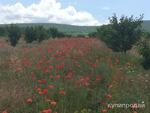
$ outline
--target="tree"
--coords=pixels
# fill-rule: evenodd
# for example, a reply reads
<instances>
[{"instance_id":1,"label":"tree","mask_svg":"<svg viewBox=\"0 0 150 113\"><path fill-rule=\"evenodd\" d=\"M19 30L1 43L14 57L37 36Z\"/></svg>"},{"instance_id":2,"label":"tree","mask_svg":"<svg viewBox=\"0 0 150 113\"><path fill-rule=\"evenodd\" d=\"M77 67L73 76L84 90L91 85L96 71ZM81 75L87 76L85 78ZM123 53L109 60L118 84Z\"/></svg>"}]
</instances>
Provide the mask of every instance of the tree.
<instances>
[{"instance_id":1,"label":"tree","mask_svg":"<svg viewBox=\"0 0 150 113\"><path fill-rule=\"evenodd\" d=\"M42 26L37 26L39 27L35 27L35 31L36 37L38 41L39 42L44 41L42 40L48 39L49 35L48 37L48 33L46 29Z\"/></svg>"},{"instance_id":2,"label":"tree","mask_svg":"<svg viewBox=\"0 0 150 113\"><path fill-rule=\"evenodd\" d=\"M49 28L48 32L50 37L55 38L59 35L59 32L57 28Z\"/></svg>"},{"instance_id":3,"label":"tree","mask_svg":"<svg viewBox=\"0 0 150 113\"><path fill-rule=\"evenodd\" d=\"M90 37L96 37L97 36L97 32L92 32L87 35Z\"/></svg>"},{"instance_id":4,"label":"tree","mask_svg":"<svg viewBox=\"0 0 150 113\"><path fill-rule=\"evenodd\" d=\"M143 16L142 14L139 18L135 18L135 20L133 16L132 16L128 18L127 16L123 16L118 20L117 16L115 14L110 18L109 19L110 23L109 25L105 25L97 29L98 36L106 43L109 48L110 48L114 51L118 52L122 52L126 53L126 51L132 48L133 44L135 44L140 38L142 32L141 27Z\"/></svg>"},{"instance_id":5,"label":"tree","mask_svg":"<svg viewBox=\"0 0 150 113\"><path fill-rule=\"evenodd\" d=\"M44 41L42 40L48 39L48 33L46 29L42 26L38 26L34 27L26 27L25 32L25 39L27 43L31 43L36 40L39 42Z\"/></svg>"},{"instance_id":6,"label":"tree","mask_svg":"<svg viewBox=\"0 0 150 113\"><path fill-rule=\"evenodd\" d=\"M19 27L17 25L11 24L12 25L8 26L8 34L9 40L12 46L16 46L16 43L17 45L19 38L20 40L21 35L21 31Z\"/></svg>"},{"instance_id":7,"label":"tree","mask_svg":"<svg viewBox=\"0 0 150 113\"><path fill-rule=\"evenodd\" d=\"M143 58L142 64L145 69L150 69L150 40L146 39L139 41L138 45L139 49L138 49L140 54L144 57Z\"/></svg>"},{"instance_id":8,"label":"tree","mask_svg":"<svg viewBox=\"0 0 150 113\"><path fill-rule=\"evenodd\" d=\"M34 33L36 33L34 28L32 27L26 27L25 30L25 38L23 39L25 39L27 43L31 43L37 39L36 36L36 34Z\"/></svg>"},{"instance_id":9,"label":"tree","mask_svg":"<svg viewBox=\"0 0 150 113\"><path fill-rule=\"evenodd\" d=\"M7 32L6 28L3 26L1 26L0 29L0 36L6 36Z\"/></svg>"}]
</instances>

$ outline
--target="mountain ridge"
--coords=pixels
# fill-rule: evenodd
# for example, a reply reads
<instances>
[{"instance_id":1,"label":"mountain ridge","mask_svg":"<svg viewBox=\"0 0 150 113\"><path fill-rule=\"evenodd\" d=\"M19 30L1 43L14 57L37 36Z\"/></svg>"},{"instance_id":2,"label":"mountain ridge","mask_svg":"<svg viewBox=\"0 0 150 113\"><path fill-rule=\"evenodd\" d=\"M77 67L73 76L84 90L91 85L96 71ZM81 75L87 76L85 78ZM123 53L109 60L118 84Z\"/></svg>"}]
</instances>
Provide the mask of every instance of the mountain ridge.
<instances>
[{"instance_id":1,"label":"mountain ridge","mask_svg":"<svg viewBox=\"0 0 150 113\"><path fill-rule=\"evenodd\" d=\"M71 25L67 24L51 23L17 23L17 25L19 25L21 27L25 27L29 26L29 27L33 26L37 26L41 25L45 27L45 28L54 27L58 29L58 30L67 34L70 34L75 36L80 35L88 35L89 33L96 32L97 27L101 27L99 26L85 26ZM142 27L145 31L150 32L150 20L143 20L143 22ZM10 24L0 24L0 26L5 26Z\"/></svg>"}]
</instances>

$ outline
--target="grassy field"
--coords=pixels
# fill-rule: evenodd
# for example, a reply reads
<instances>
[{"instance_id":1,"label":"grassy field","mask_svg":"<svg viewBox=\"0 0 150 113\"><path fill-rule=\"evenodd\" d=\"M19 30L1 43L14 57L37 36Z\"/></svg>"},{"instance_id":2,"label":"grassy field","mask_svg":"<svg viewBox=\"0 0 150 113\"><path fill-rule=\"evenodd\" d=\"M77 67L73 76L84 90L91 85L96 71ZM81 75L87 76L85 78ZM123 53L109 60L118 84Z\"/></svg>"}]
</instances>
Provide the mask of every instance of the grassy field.
<instances>
[{"instance_id":1,"label":"grassy field","mask_svg":"<svg viewBox=\"0 0 150 113\"><path fill-rule=\"evenodd\" d=\"M91 38L63 38L61 39L57 39L45 41L40 44L35 43L31 44L27 44L22 41L14 48L10 46L4 39L0 39L0 113L68 113L149 113L150 109L150 71L144 70L140 64L141 57L137 55L131 54L114 53L109 49L103 43L97 39ZM132 106L125 108L110 106L107 105L113 105L114 104L132 104ZM145 106L143 107L136 106L140 104Z\"/></svg>"}]
</instances>

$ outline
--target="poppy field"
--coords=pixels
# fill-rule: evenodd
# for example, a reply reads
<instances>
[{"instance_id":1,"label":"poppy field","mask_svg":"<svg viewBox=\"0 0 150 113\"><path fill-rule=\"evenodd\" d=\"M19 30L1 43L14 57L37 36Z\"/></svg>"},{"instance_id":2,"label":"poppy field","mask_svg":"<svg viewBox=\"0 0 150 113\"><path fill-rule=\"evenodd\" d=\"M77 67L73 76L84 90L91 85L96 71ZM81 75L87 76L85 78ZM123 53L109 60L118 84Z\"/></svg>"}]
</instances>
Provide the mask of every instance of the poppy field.
<instances>
[{"instance_id":1,"label":"poppy field","mask_svg":"<svg viewBox=\"0 0 150 113\"><path fill-rule=\"evenodd\" d=\"M145 70L144 70L140 64L140 57L132 54L127 54L117 53L113 52L104 45L100 40L93 38L63 38L61 39L55 39L46 41L39 44L21 44L14 48L9 46L4 40L0 40L0 113L69 113L149 113L150 109L148 106L150 105L150 92L149 94L150 86L149 80L150 72ZM107 104L115 104L119 103L124 104L132 104L135 105L128 108L120 108L109 106ZM137 107L137 104L142 104L146 106L142 108Z\"/></svg>"}]
</instances>

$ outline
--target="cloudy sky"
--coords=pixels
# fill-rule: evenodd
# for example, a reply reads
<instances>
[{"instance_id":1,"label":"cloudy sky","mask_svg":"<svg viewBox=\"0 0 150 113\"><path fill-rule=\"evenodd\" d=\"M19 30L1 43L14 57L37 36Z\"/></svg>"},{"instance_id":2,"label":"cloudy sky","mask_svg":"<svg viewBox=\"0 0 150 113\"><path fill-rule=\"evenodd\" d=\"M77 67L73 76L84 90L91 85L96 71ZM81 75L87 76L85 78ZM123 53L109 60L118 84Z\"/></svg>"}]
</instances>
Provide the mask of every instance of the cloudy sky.
<instances>
[{"instance_id":1,"label":"cloudy sky","mask_svg":"<svg viewBox=\"0 0 150 113\"><path fill-rule=\"evenodd\" d=\"M150 0L0 0L0 24L9 23L59 23L75 25L97 25L104 24L108 22L108 17L112 16L114 12L115 13L119 16L124 15L130 16L131 15L139 16L139 15L144 13L144 19L146 20L150 20L150 12L149 14L150 7L149 9Z\"/></svg>"}]
</instances>

